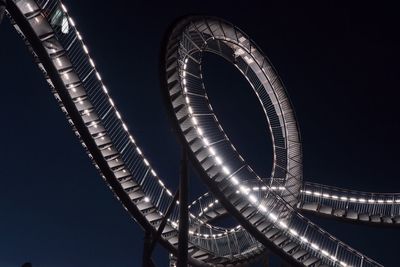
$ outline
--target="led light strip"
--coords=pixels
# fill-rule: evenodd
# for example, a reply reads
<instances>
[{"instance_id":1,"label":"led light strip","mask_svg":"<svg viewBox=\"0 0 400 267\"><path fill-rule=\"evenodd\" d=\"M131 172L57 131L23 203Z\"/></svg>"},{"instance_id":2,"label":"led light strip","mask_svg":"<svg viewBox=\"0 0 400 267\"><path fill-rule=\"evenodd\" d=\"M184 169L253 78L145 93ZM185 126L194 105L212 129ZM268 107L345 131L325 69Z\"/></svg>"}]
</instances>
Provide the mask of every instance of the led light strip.
<instances>
[{"instance_id":1,"label":"led light strip","mask_svg":"<svg viewBox=\"0 0 400 267\"><path fill-rule=\"evenodd\" d=\"M103 92L107 95L109 103L110 103L113 109L115 114L119 120L124 130L128 135L131 142L135 147L138 154L141 156L144 163L149 169L151 174L156 178L159 184L162 188L167 193L169 197L173 196L171 192L165 185L151 166L149 162L143 154L142 151L136 143L134 137L130 133L127 125L122 118L121 113L117 109L114 101L111 97L107 88L104 83L102 78L97 68L93 59L90 55L89 50L87 46L83 40L82 36L76 27L76 23L69 14L67 9L63 2L59 2L61 3L61 7L67 17L70 24L74 30L81 44L83 49L89 60L91 66L95 72L96 77L102 86ZM145 195L144 200L146 202L151 202L151 198ZM84 112L89 115L91 111L85 110ZM97 127L95 122L92 122L95 124L91 126ZM76 90L75 88L71 89L75 92ZM162 215L161 211L159 215ZM100 138L104 138L104 136Z\"/></svg>"},{"instance_id":2,"label":"led light strip","mask_svg":"<svg viewBox=\"0 0 400 267\"><path fill-rule=\"evenodd\" d=\"M199 136L214 158L216 165L219 165L222 171L239 190L243 195L247 196L248 201L259 210L265 213L276 226L288 233L292 236L298 238L303 242L307 244L313 249L325 256L330 257L333 261L337 261L342 266L348 266L345 262L339 261L328 252L320 248L317 244L310 242L304 236L300 237L296 230L289 227L284 220L278 218L278 215L272 212L268 212L267 208L261 204L261 202L255 195L250 193L252 190L255 191L263 190L263 187L256 189L247 187L240 184L242 183L238 178L234 176L226 165L224 165L224 160L215 152L206 138L203 135L203 131L197 124L197 120L193 113L191 106L189 104L189 98L186 98L188 109L192 117L192 121ZM103 91L107 95L109 103L112 107L115 114L120 121L123 129L128 134L130 142L132 143L153 177L155 177L162 188L167 193L169 197L172 197L171 192L167 189L139 148L136 144L134 138L129 133L128 128L115 106L114 102L108 93L107 89L102 81L102 78L89 54L89 50L83 41L81 35L76 29L74 20L68 15L66 6L61 3L61 6L67 18L69 23L72 27L81 43L83 50L87 56L97 79L101 83ZM205 238L213 237L214 238L224 235L223 233L213 234L212 235L189 232L191 234L196 235L200 235ZM284 187L277 187L273 189L273 187L265 187L265 190L286 190ZM93 122L86 126L89 127L97 128L99 123ZM145 202L151 202L151 198L149 196L145 196L141 199ZM178 228L178 222L169 220L174 228ZM64 78L68 80L70 78L68 73L64 73ZM378 199L377 203L383 203L388 200L384 200ZM83 104L82 99L78 98L77 101L79 104ZM90 116L90 110L85 110L84 113ZM104 134L100 134L97 136L104 139ZM347 197L341 196L341 200L345 201ZM186 64L188 60L186 57L184 69L186 70ZM61 66L61 61L57 57L59 66ZM250 58L246 58L248 63L253 59ZM186 85L186 78L183 79L183 84ZM231 230L233 231L240 228L239 226ZM186 77L186 72L184 71L182 76ZM211 203L208 207L212 207L215 204ZM76 88L69 88L75 92ZM28 3L28 8L33 9ZM316 195L317 191L310 194ZM350 198L350 200L355 199L354 201L358 201L354 198ZM118 157L114 160L118 162ZM195 217L191 213L190 217ZM184 91L187 92L186 86ZM127 172L124 168L123 172ZM163 214L159 211L158 211L161 215ZM213 203L219 203L217 201Z\"/></svg>"},{"instance_id":3,"label":"led light strip","mask_svg":"<svg viewBox=\"0 0 400 267\"><path fill-rule=\"evenodd\" d=\"M301 190L301 192L305 194L305 195L319 197L317 198L332 199L337 201L350 202L366 203L371 204L388 204L399 203L400 205L400 199L395 199L397 200L391 199L384 199L360 198L352 197L341 195L342 196L326 193L322 193L317 191L305 190Z\"/></svg>"},{"instance_id":4,"label":"led light strip","mask_svg":"<svg viewBox=\"0 0 400 267\"><path fill-rule=\"evenodd\" d=\"M178 65L184 68L179 70L179 78L180 86L182 89L182 96L186 104L186 108L188 112L189 120L192 124L192 127L203 144L203 149L207 150L209 157L212 157L214 161L214 166L218 166L220 170L219 173L226 175L226 178L242 193L247 196L247 200L260 211L270 218L278 227L288 232L292 236L300 240L304 243L309 245L312 249L319 252L324 257L336 262L342 266L349 266L345 261L340 261L333 256L326 250L320 248L317 244L309 242L304 236L301 240L295 229L290 229L284 220L280 220L276 214L268 211L267 207L263 206L259 199L253 194L252 194L248 188L242 185L242 181L234 174L232 174L229 168L225 163L224 158L220 156L210 143L208 138L204 135L204 131L199 123L199 118L195 115L194 109L191 105L191 101L188 92L187 86L189 83L186 77L187 75L187 66L188 62L192 58L185 56L182 60L178 60ZM215 204L210 202L205 209L210 208ZM276 187L275 189L284 191L285 187ZM252 191L260 191L259 187ZM184 129L188 129L186 125ZM191 136L190 140L194 140ZM193 201L192 205L196 203Z\"/></svg>"},{"instance_id":5,"label":"led light strip","mask_svg":"<svg viewBox=\"0 0 400 267\"><path fill-rule=\"evenodd\" d=\"M300 237L296 230L289 228L284 220L280 220L276 214L268 211L267 207L260 203L259 199L255 195L250 193L251 188L244 186L238 177L234 175L231 175L229 168L225 165L223 160L211 146L208 140L204 135L204 132L198 124L198 120L194 114L193 109L190 104L190 100L187 94L188 91L186 85L187 85L186 74L187 65L189 58L185 57L183 65L182 78L182 88L184 88L184 92L185 100L192 122L197 133L204 145L208 150L210 154L214 159L215 164L219 166L224 174L228 176L232 184L238 188L237 193L241 193L247 196L249 202L260 211L270 218L274 225L287 232L293 237L308 245L313 249L318 252L324 257L326 257L335 262L338 262L341 266L346 267L349 265L343 261L338 261L338 259L325 250L320 248L317 244L309 242L307 238L303 236ZM261 190L272 190L272 187L262 185ZM285 187L274 187L275 190L285 190ZM240 224L233 229L237 230L241 228ZM255 191L259 191L261 187L255 187ZM208 207L212 207L215 203L211 203ZM210 235L202 235L206 238ZM204 211L209 208L205 207Z\"/></svg>"},{"instance_id":6,"label":"led light strip","mask_svg":"<svg viewBox=\"0 0 400 267\"><path fill-rule=\"evenodd\" d=\"M91 65L95 71L96 76L98 80L102 85L103 92L107 95L109 101L114 110L115 114L120 121L122 125L124 130L128 133L131 143L135 145L137 153L142 157L143 161L150 171L153 176L157 179L159 184L168 195L168 196L172 198L172 194L170 190L166 187L164 183L159 177L155 171L151 166L149 162L144 156L142 151L136 143L134 138L129 132L128 128L126 124L122 118L121 113L117 109L114 101L109 94L109 92L102 79L100 74L97 69L93 59L90 56L89 50L87 46L84 42L81 34L77 31L75 22L68 13L66 6L62 3L61 5L62 9L65 13L78 38L82 45L82 47L88 58ZM204 222L196 217L192 214L190 214L191 218L195 219L196 221L214 231L221 231L220 229ZM195 236L204 238L220 236L229 234L225 232L223 234L221 233L209 235L207 234L193 233ZM173 221L168 218L167 221L177 230L179 230L179 226L178 221ZM144 196L142 200L148 203L153 202L149 196ZM164 215L160 210L156 211L162 216ZM88 114L90 113L87 109L84 113ZM179 205L179 201L175 204ZM91 125L97 127L95 124ZM72 90L77 90L73 88ZM123 170L125 172L127 171Z\"/></svg>"}]
</instances>

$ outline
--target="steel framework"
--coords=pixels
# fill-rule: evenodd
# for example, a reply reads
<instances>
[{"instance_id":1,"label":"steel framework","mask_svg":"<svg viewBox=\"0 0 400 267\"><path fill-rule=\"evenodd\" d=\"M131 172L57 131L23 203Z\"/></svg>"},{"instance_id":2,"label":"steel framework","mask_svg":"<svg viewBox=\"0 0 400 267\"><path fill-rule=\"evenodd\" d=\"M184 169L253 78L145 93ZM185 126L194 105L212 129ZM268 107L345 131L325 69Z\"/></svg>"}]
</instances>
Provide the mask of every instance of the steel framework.
<instances>
[{"instance_id":1,"label":"steel framework","mask_svg":"<svg viewBox=\"0 0 400 267\"><path fill-rule=\"evenodd\" d=\"M269 60L250 38L242 30L219 18L194 16L183 19L171 27L163 48L162 73L163 90L169 113L179 139L191 162L211 192L205 194L189 205L184 205L187 201L187 179L181 180L180 203L153 168L134 138L114 102L83 39L65 5L58 0L9 0L6 4L6 14L32 54L79 140L102 177L124 207L148 235L147 245L151 252L155 241L159 242L176 257L181 266L189 264L195 266L242 265L261 259L266 247L292 264L302 266L355 266L364 267L381 265L345 244L308 220L299 212L306 211L336 218L385 226L400 225L400 194L379 194L351 191L323 185L303 182L301 140L293 109L283 84ZM274 157L273 169L270 178L266 179L256 174L235 148L221 126L208 99L202 76L202 60L204 53L214 53L224 58L245 76L263 108L272 138ZM228 213L236 218L240 225L230 229L214 226L211 220ZM186 160L183 160L181 176L187 178ZM0 20L5 1L0 0Z\"/></svg>"}]
</instances>

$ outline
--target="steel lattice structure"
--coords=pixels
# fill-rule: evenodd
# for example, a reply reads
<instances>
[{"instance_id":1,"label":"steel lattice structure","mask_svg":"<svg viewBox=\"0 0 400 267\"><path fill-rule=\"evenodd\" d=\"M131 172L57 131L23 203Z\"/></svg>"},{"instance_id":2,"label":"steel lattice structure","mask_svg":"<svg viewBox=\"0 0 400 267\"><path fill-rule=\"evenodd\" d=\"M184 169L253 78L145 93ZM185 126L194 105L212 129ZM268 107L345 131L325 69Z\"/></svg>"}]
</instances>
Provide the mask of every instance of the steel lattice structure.
<instances>
[{"instance_id":1,"label":"steel lattice structure","mask_svg":"<svg viewBox=\"0 0 400 267\"><path fill-rule=\"evenodd\" d=\"M352 191L303 181L301 140L293 109L282 82L268 59L257 45L242 31L228 22L217 18L193 16L182 20L172 27L165 44L163 68L164 95L172 121L182 144L189 152L189 158L210 191L201 196L189 206L189 263L196 266L241 265L256 261L267 247L294 264L302 266L382 266L331 235L307 219L299 212L306 211L332 217L370 224L391 226L400 225L400 194L380 194ZM31 52L74 131L104 180L127 211L146 232L156 234L162 222L166 220L159 242L173 254L178 255L179 207L177 203L170 213L168 208L177 200L153 168L134 138L117 109L84 41L66 7L59 0L12 0L7 2L0 0L0 21L3 9ZM271 132L274 155L273 169L270 178L261 177L254 172L230 141L219 122L208 99L202 76L202 58L204 53L213 53L222 57L235 66L247 79L262 106ZM238 219L239 225L229 229L213 225L212 220L227 213Z\"/></svg>"}]
</instances>

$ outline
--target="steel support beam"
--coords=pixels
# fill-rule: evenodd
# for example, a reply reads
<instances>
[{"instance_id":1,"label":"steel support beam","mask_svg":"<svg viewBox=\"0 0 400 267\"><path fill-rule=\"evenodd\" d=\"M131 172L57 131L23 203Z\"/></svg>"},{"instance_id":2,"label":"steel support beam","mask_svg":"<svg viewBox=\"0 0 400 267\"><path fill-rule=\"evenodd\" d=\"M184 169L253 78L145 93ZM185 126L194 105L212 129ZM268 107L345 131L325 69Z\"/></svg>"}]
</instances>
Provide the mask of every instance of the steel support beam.
<instances>
[{"instance_id":1,"label":"steel support beam","mask_svg":"<svg viewBox=\"0 0 400 267\"><path fill-rule=\"evenodd\" d=\"M270 267L270 251L267 249L266 249L263 256L262 257L262 266L265 267Z\"/></svg>"},{"instance_id":2,"label":"steel support beam","mask_svg":"<svg viewBox=\"0 0 400 267\"><path fill-rule=\"evenodd\" d=\"M179 189L175 194L165 214L164 218L160 224L160 225L157 230L157 231L152 239L151 243L149 247L150 251L150 256L153 251L155 246L157 242L160 238L163 231L166 225L168 219L174 209L176 202L178 199L179 193Z\"/></svg>"},{"instance_id":3,"label":"steel support beam","mask_svg":"<svg viewBox=\"0 0 400 267\"><path fill-rule=\"evenodd\" d=\"M129 212L144 229L145 231L156 232L156 231L146 219L135 204L131 200L115 177L106 160L97 146L74 103L70 97L67 89L58 71L52 62L51 58L30 24L14 2L10 0L7 4L7 10L18 25L28 40L33 49L46 70L58 93L70 117L74 122L76 128L80 130L81 137L104 176L107 182L113 189L116 194ZM160 239L159 242L168 250L175 255L178 255L179 253L174 246L164 239ZM196 259L189 258L190 264L194 266L204 267L208 267L209 265Z\"/></svg>"},{"instance_id":4,"label":"steel support beam","mask_svg":"<svg viewBox=\"0 0 400 267\"><path fill-rule=\"evenodd\" d=\"M2 21L4 16L6 4L6 0L0 0L0 25Z\"/></svg>"},{"instance_id":5,"label":"steel support beam","mask_svg":"<svg viewBox=\"0 0 400 267\"><path fill-rule=\"evenodd\" d=\"M179 195L179 190L175 193L174 197L168 207L163 220L161 222L156 232L153 236L151 232L146 231L145 233L143 251L143 257L142 261L143 267L154 266L156 266L155 265L151 258L153 250L154 250L156 243L160 240L161 236L162 233L166 225L168 219L174 209L177 200Z\"/></svg>"},{"instance_id":6,"label":"steel support beam","mask_svg":"<svg viewBox=\"0 0 400 267\"><path fill-rule=\"evenodd\" d=\"M178 248L177 267L188 267L188 229L189 225L188 218L188 165L187 167L188 161L187 152L185 147L183 147L182 150L180 171L179 192L179 202L180 206L179 213L179 225Z\"/></svg>"},{"instance_id":7,"label":"steel support beam","mask_svg":"<svg viewBox=\"0 0 400 267\"><path fill-rule=\"evenodd\" d=\"M151 258L151 255L152 251L150 247L151 247L152 241L152 236L151 232L147 231L145 231L144 241L143 252L143 257L142 261L143 267L153 267L155 266Z\"/></svg>"}]
</instances>

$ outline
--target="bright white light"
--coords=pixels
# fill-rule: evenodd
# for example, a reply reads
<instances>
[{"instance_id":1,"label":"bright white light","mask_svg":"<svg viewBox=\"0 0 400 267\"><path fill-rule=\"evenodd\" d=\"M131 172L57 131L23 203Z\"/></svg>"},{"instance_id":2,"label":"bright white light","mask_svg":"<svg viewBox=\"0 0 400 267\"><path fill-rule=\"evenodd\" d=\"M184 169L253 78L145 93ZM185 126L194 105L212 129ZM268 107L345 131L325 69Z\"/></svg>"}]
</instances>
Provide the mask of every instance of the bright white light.
<instances>
[{"instance_id":1,"label":"bright white light","mask_svg":"<svg viewBox=\"0 0 400 267\"><path fill-rule=\"evenodd\" d=\"M149 161L148 163L147 159L143 158L145 159L143 160L146 166L149 166Z\"/></svg>"},{"instance_id":2,"label":"bright white light","mask_svg":"<svg viewBox=\"0 0 400 267\"><path fill-rule=\"evenodd\" d=\"M163 182L160 180L158 180L159 184L163 187L165 186Z\"/></svg>"},{"instance_id":3,"label":"bright white light","mask_svg":"<svg viewBox=\"0 0 400 267\"><path fill-rule=\"evenodd\" d=\"M71 17L69 17L69 21L72 26L75 27L75 23Z\"/></svg>"},{"instance_id":4,"label":"bright white light","mask_svg":"<svg viewBox=\"0 0 400 267\"><path fill-rule=\"evenodd\" d=\"M60 58L56 58L56 60L59 66L62 66L62 62L61 62Z\"/></svg>"},{"instance_id":5,"label":"bright white light","mask_svg":"<svg viewBox=\"0 0 400 267\"><path fill-rule=\"evenodd\" d=\"M64 4L61 4L61 7L64 12L68 12L66 6L65 8Z\"/></svg>"},{"instance_id":6,"label":"bright white light","mask_svg":"<svg viewBox=\"0 0 400 267\"><path fill-rule=\"evenodd\" d=\"M294 236L298 236L298 232L293 229L290 229L290 233Z\"/></svg>"},{"instance_id":7,"label":"bright white light","mask_svg":"<svg viewBox=\"0 0 400 267\"><path fill-rule=\"evenodd\" d=\"M211 147L210 146L209 151L210 153L215 156L216 155L215 150Z\"/></svg>"},{"instance_id":8,"label":"bright white light","mask_svg":"<svg viewBox=\"0 0 400 267\"><path fill-rule=\"evenodd\" d=\"M128 129L126 125L126 124L123 123L122 125L125 131L128 131Z\"/></svg>"},{"instance_id":9,"label":"bright white light","mask_svg":"<svg viewBox=\"0 0 400 267\"><path fill-rule=\"evenodd\" d=\"M230 173L229 169L225 166L222 167L223 172L227 175L231 174Z\"/></svg>"},{"instance_id":10,"label":"bright white light","mask_svg":"<svg viewBox=\"0 0 400 267\"><path fill-rule=\"evenodd\" d=\"M217 156L215 158L216 163L220 165L221 163L222 165L222 160Z\"/></svg>"},{"instance_id":11,"label":"bright white light","mask_svg":"<svg viewBox=\"0 0 400 267\"><path fill-rule=\"evenodd\" d=\"M201 128L199 127L197 127L197 131L199 135L203 135L203 132Z\"/></svg>"},{"instance_id":12,"label":"bright white light","mask_svg":"<svg viewBox=\"0 0 400 267\"><path fill-rule=\"evenodd\" d=\"M321 253L325 255L325 256L329 256L329 253L325 250L321 250Z\"/></svg>"},{"instance_id":13,"label":"bright white light","mask_svg":"<svg viewBox=\"0 0 400 267\"><path fill-rule=\"evenodd\" d=\"M29 10L29 12L32 12L33 10L32 5L31 7L30 3L27 3L27 6Z\"/></svg>"},{"instance_id":14,"label":"bright white light","mask_svg":"<svg viewBox=\"0 0 400 267\"><path fill-rule=\"evenodd\" d=\"M196 118L194 117L192 117L192 120L193 124L197 125L198 122Z\"/></svg>"},{"instance_id":15,"label":"bright white light","mask_svg":"<svg viewBox=\"0 0 400 267\"><path fill-rule=\"evenodd\" d=\"M251 195L253 194L249 195L249 198L250 202L255 203L257 202L257 198L253 195Z\"/></svg>"},{"instance_id":16,"label":"bright white light","mask_svg":"<svg viewBox=\"0 0 400 267\"><path fill-rule=\"evenodd\" d=\"M150 199L147 197L145 197L144 200L146 202L150 202Z\"/></svg>"},{"instance_id":17,"label":"bright white light","mask_svg":"<svg viewBox=\"0 0 400 267\"><path fill-rule=\"evenodd\" d=\"M248 194L250 189L244 186L240 186L239 188L242 193L246 195Z\"/></svg>"},{"instance_id":18,"label":"bright white light","mask_svg":"<svg viewBox=\"0 0 400 267\"><path fill-rule=\"evenodd\" d=\"M338 199L338 196L334 195L332 195L333 200L334 199Z\"/></svg>"},{"instance_id":19,"label":"bright white light","mask_svg":"<svg viewBox=\"0 0 400 267\"><path fill-rule=\"evenodd\" d=\"M279 221L279 225L283 228L286 229L288 227L286 223L282 221Z\"/></svg>"},{"instance_id":20,"label":"bright white light","mask_svg":"<svg viewBox=\"0 0 400 267\"><path fill-rule=\"evenodd\" d=\"M152 175L156 177L157 176L156 172L152 169L151 171Z\"/></svg>"},{"instance_id":21,"label":"bright white light","mask_svg":"<svg viewBox=\"0 0 400 267\"><path fill-rule=\"evenodd\" d=\"M261 204L261 206L260 204L258 208L263 212L266 212L267 210L265 206Z\"/></svg>"},{"instance_id":22,"label":"bright white light","mask_svg":"<svg viewBox=\"0 0 400 267\"><path fill-rule=\"evenodd\" d=\"M319 250L319 246L317 244L313 243L312 242L311 246L313 249L318 250Z\"/></svg>"},{"instance_id":23,"label":"bright white light","mask_svg":"<svg viewBox=\"0 0 400 267\"><path fill-rule=\"evenodd\" d=\"M339 198L341 199L339 200L346 201L349 199L347 197L343 196Z\"/></svg>"},{"instance_id":24,"label":"bright white light","mask_svg":"<svg viewBox=\"0 0 400 267\"><path fill-rule=\"evenodd\" d=\"M136 149L139 154L142 155L142 152L138 146Z\"/></svg>"},{"instance_id":25,"label":"bright white light","mask_svg":"<svg viewBox=\"0 0 400 267\"><path fill-rule=\"evenodd\" d=\"M192 108L189 106L188 109L189 113L192 114L193 112Z\"/></svg>"},{"instance_id":26,"label":"bright white light","mask_svg":"<svg viewBox=\"0 0 400 267\"><path fill-rule=\"evenodd\" d=\"M102 79L99 73L97 72L96 71L96 75L99 81L103 80Z\"/></svg>"},{"instance_id":27,"label":"bright white light","mask_svg":"<svg viewBox=\"0 0 400 267\"><path fill-rule=\"evenodd\" d=\"M309 242L307 238L303 236L299 239L301 239L301 241L305 242L303 243L308 243Z\"/></svg>"},{"instance_id":28,"label":"bright white light","mask_svg":"<svg viewBox=\"0 0 400 267\"><path fill-rule=\"evenodd\" d=\"M231 180L234 185L238 185L239 183L239 182L235 176L231 177Z\"/></svg>"},{"instance_id":29,"label":"bright white light","mask_svg":"<svg viewBox=\"0 0 400 267\"><path fill-rule=\"evenodd\" d=\"M90 53L89 52L89 51L86 45L83 45L83 49L86 54Z\"/></svg>"},{"instance_id":30,"label":"bright white light","mask_svg":"<svg viewBox=\"0 0 400 267\"><path fill-rule=\"evenodd\" d=\"M121 119L121 116L119 112L117 111L116 110L116 114L119 119Z\"/></svg>"},{"instance_id":31,"label":"bright white light","mask_svg":"<svg viewBox=\"0 0 400 267\"><path fill-rule=\"evenodd\" d=\"M273 213L270 213L268 216L274 221L276 221L278 217Z\"/></svg>"},{"instance_id":32,"label":"bright white light","mask_svg":"<svg viewBox=\"0 0 400 267\"><path fill-rule=\"evenodd\" d=\"M90 58L89 61L92 67L95 67L94 61Z\"/></svg>"}]
</instances>

